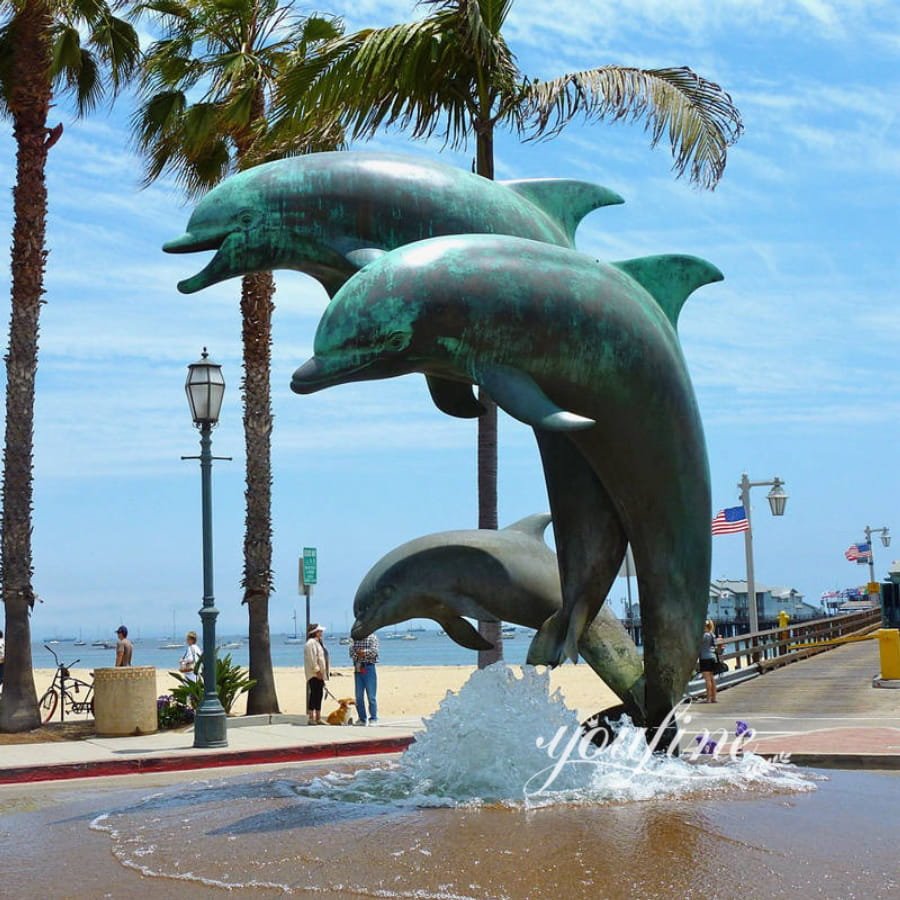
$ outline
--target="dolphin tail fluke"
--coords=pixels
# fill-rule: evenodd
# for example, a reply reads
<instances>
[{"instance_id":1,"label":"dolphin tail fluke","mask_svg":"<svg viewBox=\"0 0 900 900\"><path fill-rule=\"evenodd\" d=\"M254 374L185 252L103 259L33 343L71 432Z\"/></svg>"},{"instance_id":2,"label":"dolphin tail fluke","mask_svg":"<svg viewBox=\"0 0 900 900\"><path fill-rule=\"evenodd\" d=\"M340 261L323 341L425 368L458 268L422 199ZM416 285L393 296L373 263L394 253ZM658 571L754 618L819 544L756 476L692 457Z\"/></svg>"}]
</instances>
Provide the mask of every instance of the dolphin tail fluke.
<instances>
[{"instance_id":1,"label":"dolphin tail fluke","mask_svg":"<svg viewBox=\"0 0 900 900\"><path fill-rule=\"evenodd\" d=\"M718 268L699 257L683 255L656 255L615 262L611 264L625 273L640 284L656 301L676 329L680 312L687 298L698 288L707 284L723 280L724 276Z\"/></svg>"},{"instance_id":2,"label":"dolphin tail fluke","mask_svg":"<svg viewBox=\"0 0 900 900\"><path fill-rule=\"evenodd\" d=\"M592 211L605 206L622 204L625 200L617 193L607 188L587 182L568 179L526 179L500 182L505 186L537 206L561 226L568 238L571 246L574 246L574 236L578 226L583 218Z\"/></svg>"},{"instance_id":3,"label":"dolphin tail fluke","mask_svg":"<svg viewBox=\"0 0 900 900\"><path fill-rule=\"evenodd\" d=\"M583 633L590 624L590 611L589 606L585 601L580 601L575 604L570 615L564 643L564 655L574 663L578 661L578 644Z\"/></svg>"},{"instance_id":4,"label":"dolphin tail fluke","mask_svg":"<svg viewBox=\"0 0 900 900\"><path fill-rule=\"evenodd\" d=\"M561 664L566 659L565 644L567 621L561 609L548 618L542 625L532 640L528 652L526 662L530 665L543 665L555 667Z\"/></svg>"}]
</instances>

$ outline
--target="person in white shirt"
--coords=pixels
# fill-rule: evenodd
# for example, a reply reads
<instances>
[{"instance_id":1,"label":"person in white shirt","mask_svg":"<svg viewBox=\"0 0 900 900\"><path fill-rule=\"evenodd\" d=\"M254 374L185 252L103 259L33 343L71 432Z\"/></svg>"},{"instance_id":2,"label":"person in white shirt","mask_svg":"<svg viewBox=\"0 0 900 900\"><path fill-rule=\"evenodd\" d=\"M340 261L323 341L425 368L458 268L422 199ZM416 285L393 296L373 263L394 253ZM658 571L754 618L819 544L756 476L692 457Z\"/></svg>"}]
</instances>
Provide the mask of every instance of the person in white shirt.
<instances>
[{"instance_id":1,"label":"person in white shirt","mask_svg":"<svg viewBox=\"0 0 900 900\"><path fill-rule=\"evenodd\" d=\"M186 635L186 650L179 663L179 670L187 681L193 682L197 681L196 668L202 652L201 648L197 644L197 635L195 631L189 631Z\"/></svg>"}]
</instances>

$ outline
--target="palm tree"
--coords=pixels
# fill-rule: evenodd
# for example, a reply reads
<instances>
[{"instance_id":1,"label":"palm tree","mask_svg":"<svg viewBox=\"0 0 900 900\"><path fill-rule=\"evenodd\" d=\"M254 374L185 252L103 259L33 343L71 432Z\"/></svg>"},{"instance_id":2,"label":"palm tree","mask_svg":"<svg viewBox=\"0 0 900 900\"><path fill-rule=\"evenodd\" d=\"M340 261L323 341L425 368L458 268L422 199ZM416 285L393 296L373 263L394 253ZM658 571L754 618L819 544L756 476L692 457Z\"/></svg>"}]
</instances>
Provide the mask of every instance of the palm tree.
<instances>
[{"instance_id":1,"label":"palm tree","mask_svg":"<svg viewBox=\"0 0 900 900\"><path fill-rule=\"evenodd\" d=\"M165 35L148 49L143 66L140 105L133 118L136 145L146 159L145 185L169 171L190 198L199 196L230 174L266 159L255 152L267 129L266 116L287 54L302 58L321 42L341 34L337 21L313 15L299 21L290 5L279 5L278 0L151 0L139 6L139 14L154 14ZM257 682L248 695L248 714L279 712L272 665L268 614L269 598L273 589L271 507L271 435L273 424L270 390L271 337L275 287L272 273L255 273L242 278L241 294L244 425L246 460L246 506L242 587L249 614L250 677ZM334 133L322 128L317 140L303 143L295 137L303 131L302 115L296 110L292 113L291 153L335 148L339 140Z\"/></svg>"},{"instance_id":2,"label":"palm tree","mask_svg":"<svg viewBox=\"0 0 900 900\"><path fill-rule=\"evenodd\" d=\"M9 347L6 357L6 416L2 498L2 547L0 565L6 620L6 655L3 696L0 705L0 731L17 732L38 727L40 720L32 671L30 613L35 597L32 582L33 427L40 307L43 302L46 247L47 192L45 174L49 150L62 135L62 123L48 129L49 108L57 96L71 95L80 117L106 97L113 97L136 70L140 52L137 34L128 23L116 17L107 1L73 2L66 0L5 0L0 15L0 115L12 121L17 150L13 216L11 311Z\"/></svg>"},{"instance_id":3,"label":"palm tree","mask_svg":"<svg viewBox=\"0 0 900 900\"><path fill-rule=\"evenodd\" d=\"M521 138L552 137L578 116L588 120L644 119L653 145L668 135L675 159L675 171L701 186L713 188L724 172L727 149L743 132L740 116L727 93L687 68L643 69L610 65L567 74L548 82L531 81L523 75L501 32L514 0L419 0L430 12L423 20L376 29L368 29L334 40L321 48L315 58L298 60L283 80L284 92L272 129L277 134L280 120L300 98L337 116L351 138L371 138L381 127L396 125L420 139L438 135L453 149L463 149L474 134L476 152L475 171L486 178L494 178L494 137L497 126L508 128ZM478 446L479 528L497 528L497 407L479 390L479 398L489 411L479 419ZM497 649L479 653L480 667L502 657L499 623L482 623L479 630Z\"/></svg>"}]
</instances>

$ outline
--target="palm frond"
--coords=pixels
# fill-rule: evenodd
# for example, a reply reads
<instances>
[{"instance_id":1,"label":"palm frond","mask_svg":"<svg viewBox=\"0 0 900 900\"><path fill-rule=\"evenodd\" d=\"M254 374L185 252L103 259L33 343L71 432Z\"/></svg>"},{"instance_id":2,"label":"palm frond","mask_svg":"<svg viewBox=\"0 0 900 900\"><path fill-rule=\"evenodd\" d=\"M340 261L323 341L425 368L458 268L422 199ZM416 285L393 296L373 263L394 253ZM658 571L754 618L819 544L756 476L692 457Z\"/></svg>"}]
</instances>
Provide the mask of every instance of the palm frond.
<instances>
[{"instance_id":1,"label":"palm frond","mask_svg":"<svg viewBox=\"0 0 900 900\"><path fill-rule=\"evenodd\" d=\"M688 172L692 183L713 189L724 174L727 157L727 147L735 143L743 132L741 116L728 94L717 84L702 78L687 67L647 70L616 66L606 66L562 76L551 81L527 83L524 87L527 97L525 116L530 125L530 138L542 138L555 136L578 115L590 120L630 121L643 118L653 147L666 135L675 158L673 167L680 176Z\"/></svg>"}]
</instances>

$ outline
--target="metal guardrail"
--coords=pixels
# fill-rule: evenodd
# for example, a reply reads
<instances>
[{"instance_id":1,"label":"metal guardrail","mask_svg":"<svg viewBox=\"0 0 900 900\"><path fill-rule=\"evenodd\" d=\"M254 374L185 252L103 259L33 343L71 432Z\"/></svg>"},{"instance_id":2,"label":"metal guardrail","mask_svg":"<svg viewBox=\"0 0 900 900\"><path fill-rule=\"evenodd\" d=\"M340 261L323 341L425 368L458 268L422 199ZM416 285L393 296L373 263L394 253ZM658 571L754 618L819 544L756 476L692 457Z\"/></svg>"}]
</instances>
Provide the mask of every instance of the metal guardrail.
<instances>
[{"instance_id":1,"label":"metal guardrail","mask_svg":"<svg viewBox=\"0 0 900 900\"><path fill-rule=\"evenodd\" d=\"M776 628L725 638L722 659L726 661L734 660L734 670L755 666L762 672L832 649L834 645L823 645L822 642L833 640L837 638L864 635L876 630L881 626L882 614L880 609L789 624L786 628Z\"/></svg>"}]
</instances>

